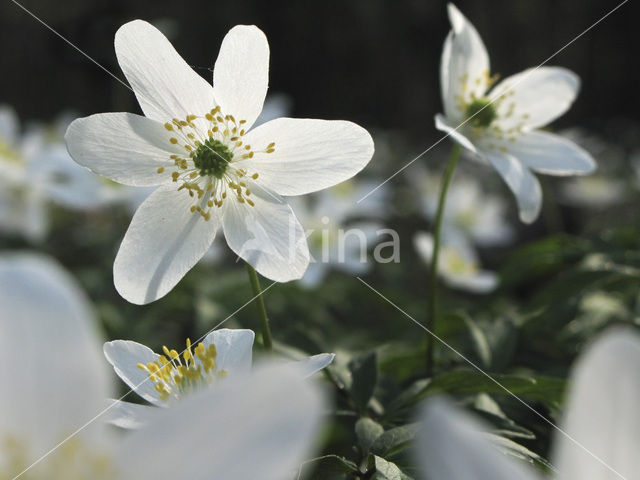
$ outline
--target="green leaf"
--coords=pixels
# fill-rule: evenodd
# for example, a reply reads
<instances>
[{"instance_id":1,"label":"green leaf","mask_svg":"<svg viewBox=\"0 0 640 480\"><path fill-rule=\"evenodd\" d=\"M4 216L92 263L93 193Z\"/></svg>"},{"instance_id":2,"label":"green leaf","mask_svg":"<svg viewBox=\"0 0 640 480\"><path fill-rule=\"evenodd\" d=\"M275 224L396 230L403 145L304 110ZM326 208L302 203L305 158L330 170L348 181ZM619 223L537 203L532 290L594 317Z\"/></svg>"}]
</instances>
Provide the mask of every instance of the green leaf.
<instances>
[{"instance_id":1,"label":"green leaf","mask_svg":"<svg viewBox=\"0 0 640 480\"><path fill-rule=\"evenodd\" d=\"M378 437L383 434L384 430L382 426L370 418L362 418L356 422L355 431L363 456L367 456L371 448Z\"/></svg>"},{"instance_id":2,"label":"green leaf","mask_svg":"<svg viewBox=\"0 0 640 480\"><path fill-rule=\"evenodd\" d=\"M539 376L526 376L507 374L489 374L491 378L478 371L470 370L457 370L445 373L434 378L427 386L421 397L441 393L446 393L452 395L459 395L483 393L507 395L513 394L519 397L525 397L531 400L538 401L554 407L560 404L566 385L566 381L558 378Z\"/></svg>"},{"instance_id":3,"label":"green leaf","mask_svg":"<svg viewBox=\"0 0 640 480\"><path fill-rule=\"evenodd\" d=\"M549 471L552 471L552 467L550 463L542 457L534 452L510 439L492 434L487 434L491 442L501 451L506 454L528 462L532 464L536 464Z\"/></svg>"},{"instance_id":4,"label":"green leaf","mask_svg":"<svg viewBox=\"0 0 640 480\"><path fill-rule=\"evenodd\" d=\"M482 329L467 315L463 315L464 321L469 331L474 348L484 368L489 368L492 361L492 356L490 346L486 336Z\"/></svg>"},{"instance_id":5,"label":"green leaf","mask_svg":"<svg viewBox=\"0 0 640 480\"><path fill-rule=\"evenodd\" d=\"M330 479L345 478L344 475L347 474L352 476L352 474L358 472L358 468L355 463L341 456L331 454L316 458L311 461L306 462L301 469L301 473L305 472L313 466L313 472L309 478L312 480L326 480Z\"/></svg>"},{"instance_id":6,"label":"green leaf","mask_svg":"<svg viewBox=\"0 0 640 480\"><path fill-rule=\"evenodd\" d=\"M411 480L411 478L403 473L397 465L378 456L374 456L374 464L376 471L374 478L374 480Z\"/></svg>"},{"instance_id":7,"label":"green leaf","mask_svg":"<svg viewBox=\"0 0 640 480\"><path fill-rule=\"evenodd\" d=\"M352 380L350 392L350 396L361 412L366 411L367 405L372 396L376 386L377 380L377 354L373 351L355 358L349 363L349 369L352 376Z\"/></svg>"},{"instance_id":8,"label":"green leaf","mask_svg":"<svg viewBox=\"0 0 640 480\"><path fill-rule=\"evenodd\" d=\"M417 423L413 423L393 428L386 431L377 437L371 448L372 452L382 456L386 456L392 453L396 453L406 447L415 436L418 430L419 426Z\"/></svg>"}]
</instances>

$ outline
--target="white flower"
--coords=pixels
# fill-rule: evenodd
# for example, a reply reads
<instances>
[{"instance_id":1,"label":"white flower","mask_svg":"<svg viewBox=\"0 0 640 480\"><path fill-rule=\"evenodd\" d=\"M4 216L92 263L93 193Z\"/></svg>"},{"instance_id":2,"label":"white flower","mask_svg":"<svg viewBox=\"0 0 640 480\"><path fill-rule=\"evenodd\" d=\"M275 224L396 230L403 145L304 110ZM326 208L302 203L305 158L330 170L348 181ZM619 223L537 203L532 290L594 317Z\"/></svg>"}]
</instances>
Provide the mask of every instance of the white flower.
<instances>
[{"instance_id":1,"label":"white flower","mask_svg":"<svg viewBox=\"0 0 640 480\"><path fill-rule=\"evenodd\" d=\"M121 296L134 303L148 303L165 295L207 251L220 227L230 248L267 278L283 282L302 277L309 261L309 255L302 227L281 196L301 195L332 186L353 176L369 162L373 153L373 141L367 131L351 122L280 118L251 129L263 106L268 80L269 46L263 33L254 26L235 26L224 39L214 68L213 86L194 72L159 31L144 21L133 21L120 28L116 34L115 47L118 60L134 91L146 117L125 113L100 114L74 121L66 135L69 151L75 160L95 172L127 185L158 187L138 209L120 247L114 266L114 283Z\"/></svg>"},{"instance_id":2,"label":"white flower","mask_svg":"<svg viewBox=\"0 0 640 480\"><path fill-rule=\"evenodd\" d=\"M640 393L640 336L629 328L605 333L575 365L571 378L571 388L567 409L560 427L566 435L556 430L551 464L558 470L556 478L563 480L640 480L640 415L637 404ZM423 428L417 444L418 460L422 466L423 478L455 480L510 480L515 479L532 480L540 477L525 466L497 451L482 432L487 430L484 426L442 399L428 401L422 417Z\"/></svg>"},{"instance_id":3,"label":"white flower","mask_svg":"<svg viewBox=\"0 0 640 480\"><path fill-rule=\"evenodd\" d=\"M192 394L225 382L227 378L244 378L251 372L254 332L247 329L220 329L209 333L200 343L192 345L188 338L183 353L163 346L163 354L157 354L144 345L133 341L117 340L105 343L103 349L105 356L119 377L134 391L149 403L157 407L165 407L174 406ZM136 428L146 423L150 412L155 408L120 401L110 412L109 418L112 423L125 428ZM334 354L323 353L302 360L296 364L302 376L306 378L323 369L333 361Z\"/></svg>"},{"instance_id":4,"label":"white flower","mask_svg":"<svg viewBox=\"0 0 640 480\"><path fill-rule=\"evenodd\" d=\"M595 168L595 162L587 152L564 138L538 130L564 113L574 101L579 88L579 78L567 69L555 67L542 67L527 70L507 78L488 92L497 79L490 76L489 59L484 45L473 25L450 3L448 9L452 29L445 42L441 62L441 86L445 115L438 114L435 119L437 128L447 133L457 142L478 157L487 161L498 171L516 197L522 222L530 223L536 219L541 208L542 194L540 184L532 171L553 175L570 175L591 173ZM466 121L459 130L455 129Z\"/></svg>"},{"instance_id":5,"label":"white flower","mask_svg":"<svg viewBox=\"0 0 640 480\"><path fill-rule=\"evenodd\" d=\"M450 185L445 206L443 221L445 228L458 230L463 235L468 235L478 246L496 246L508 244L513 241L515 234L513 227L506 220L506 204L503 198L484 192L480 181L473 177L456 172L456 181ZM436 217L440 180L425 169L414 169L408 179L421 192L422 208L423 214L432 222Z\"/></svg>"},{"instance_id":6,"label":"white flower","mask_svg":"<svg viewBox=\"0 0 640 480\"><path fill-rule=\"evenodd\" d=\"M481 269L477 253L466 237L456 230L443 228L442 232L440 252L438 262L438 273L450 287L477 293L488 293L494 290L498 283L498 276L493 272ZM431 263L433 251L433 237L425 232L418 232L414 237L414 245L419 255L427 264Z\"/></svg>"},{"instance_id":7,"label":"white flower","mask_svg":"<svg viewBox=\"0 0 640 480\"><path fill-rule=\"evenodd\" d=\"M592 175L592 176L573 179L565 184L562 189L562 200L571 205L583 206L591 208L607 208L624 202L629 193L627 186L623 180L614 178L610 176L598 175Z\"/></svg>"},{"instance_id":8,"label":"white flower","mask_svg":"<svg viewBox=\"0 0 640 480\"><path fill-rule=\"evenodd\" d=\"M308 287L317 287L332 267L353 275L365 273L370 267L366 250L373 245L377 239L379 230L383 227L381 221L389 212L389 192L386 186L379 187L367 199L361 206L356 202L373 189L378 184L375 182L350 180L338 186L308 196L291 199L290 203L306 230L311 257L311 262L301 280L302 284ZM359 219L351 222L355 217Z\"/></svg>"},{"instance_id":9,"label":"white flower","mask_svg":"<svg viewBox=\"0 0 640 480\"><path fill-rule=\"evenodd\" d=\"M51 202L75 210L87 210L99 206L98 185L94 175L77 165L69 156L61 138L56 137L55 124L52 129L47 126L37 125L21 135L19 121L13 109L7 106L0 106L0 167L2 171L0 178L0 230L22 235L34 242L42 241L48 233L50 222L47 206Z\"/></svg>"},{"instance_id":10,"label":"white flower","mask_svg":"<svg viewBox=\"0 0 640 480\"><path fill-rule=\"evenodd\" d=\"M148 427L119 437L98 415L105 410L105 399L112 394L107 366L99 350L100 341L87 300L72 279L55 264L37 255L0 255L0 375L0 409L0 479L14 478L70 435L74 435L20 478L50 480L89 479L98 480L207 479L244 480L251 478L278 480L289 477L309 452L324 406L323 397L310 381L304 381L298 372L286 366L264 367L255 370L248 380L231 379L222 386L193 396L171 409L156 409L150 417Z\"/></svg>"}]
</instances>

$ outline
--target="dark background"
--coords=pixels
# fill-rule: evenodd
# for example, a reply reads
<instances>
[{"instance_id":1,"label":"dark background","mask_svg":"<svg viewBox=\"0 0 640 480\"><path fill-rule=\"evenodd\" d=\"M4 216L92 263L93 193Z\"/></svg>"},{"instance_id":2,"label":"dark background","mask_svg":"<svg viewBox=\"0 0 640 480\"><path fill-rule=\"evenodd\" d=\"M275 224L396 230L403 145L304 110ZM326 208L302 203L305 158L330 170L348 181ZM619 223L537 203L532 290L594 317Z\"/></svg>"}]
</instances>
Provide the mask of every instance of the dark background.
<instances>
[{"instance_id":1,"label":"dark background","mask_svg":"<svg viewBox=\"0 0 640 480\"><path fill-rule=\"evenodd\" d=\"M182 57L208 79L223 36L234 24L255 24L265 31L271 46L271 92L288 92L294 100L293 116L350 119L370 128L401 130L420 143L435 136L432 118L441 109L438 80L439 60L443 41L449 28L445 2L412 0L312 1L280 2L120 0L19 0L28 9L121 78L113 48L114 33L121 24L136 18L148 20L166 32ZM49 120L63 110L71 109L82 115L107 111L139 111L132 93L10 1L0 3L0 102L12 104L24 120ZM461 1L456 4L475 25L489 50L493 71L505 76L539 64L618 5L619 1L551 0ZM561 120L559 126L581 124L597 128L615 118L636 119L640 87L637 28L638 10L635 1L631 0L551 60L549 64L567 66L583 79L583 89L575 106Z\"/></svg>"}]
</instances>

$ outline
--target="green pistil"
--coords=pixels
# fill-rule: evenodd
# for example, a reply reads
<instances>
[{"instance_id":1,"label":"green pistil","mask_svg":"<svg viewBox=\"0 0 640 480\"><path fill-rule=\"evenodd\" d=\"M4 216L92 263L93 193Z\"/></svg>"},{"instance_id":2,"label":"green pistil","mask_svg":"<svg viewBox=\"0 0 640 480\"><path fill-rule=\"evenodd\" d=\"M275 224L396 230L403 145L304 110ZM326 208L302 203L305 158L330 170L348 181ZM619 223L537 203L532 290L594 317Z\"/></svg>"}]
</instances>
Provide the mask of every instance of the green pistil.
<instances>
[{"instance_id":1,"label":"green pistil","mask_svg":"<svg viewBox=\"0 0 640 480\"><path fill-rule=\"evenodd\" d=\"M198 169L201 176L213 176L219 179L222 178L233 158L233 154L229 151L228 147L221 142L210 137L205 143L199 145L194 154L193 159L196 168Z\"/></svg>"},{"instance_id":2,"label":"green pistil","mask_svg":"<svg viewBox=\"0 0 640 480\"><path fill-rule=\"evenodd\" d=\"M488 98L484 97L479 99L475 99L467 106L466 113L466 118L470 119L470 123L474 126L480 128L486 128L496 119L497 113L491 101Z\"/></svg>"}]
</instances>

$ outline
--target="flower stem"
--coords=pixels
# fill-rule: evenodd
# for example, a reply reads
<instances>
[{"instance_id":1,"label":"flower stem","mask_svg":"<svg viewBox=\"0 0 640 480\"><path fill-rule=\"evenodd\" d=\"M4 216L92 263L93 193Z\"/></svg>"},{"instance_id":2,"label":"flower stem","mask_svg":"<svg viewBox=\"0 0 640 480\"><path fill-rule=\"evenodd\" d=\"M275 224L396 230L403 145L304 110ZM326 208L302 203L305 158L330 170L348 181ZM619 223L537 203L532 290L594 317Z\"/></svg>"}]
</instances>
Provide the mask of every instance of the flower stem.
<instances>
[{"instance_id":1,"label":"flower stem","mask_svg":"<svg viewBox=\"0 0 640 480\"><path fill-rule=\"evenodd\" d=\"M266 350L272 350L272 337L263 297L258 276L254 268L247 262L246 266L254 296L260 319L263 341L263 345Z\"/></svg>"},{"instance_id":2,"label":"flower stem","mask_svg":"<svg viewBox=\"0 0 640 480\"><path fill-rule=\"evenodd\" d=\"M427 361L426 368L428 377L432 377L434 365L434 336L436 323L437 309L437 282L438 260L440 248L442 223L447 193L456 167L460 156L461 150L460 145L455 144L451 152L442 180L439 196L437 211L433 227L433 249L429 273L427 298L428 302L428 313L426 323L427 327L431 333L428 337L427 342Z\"/></svg>"}]
</instances>

